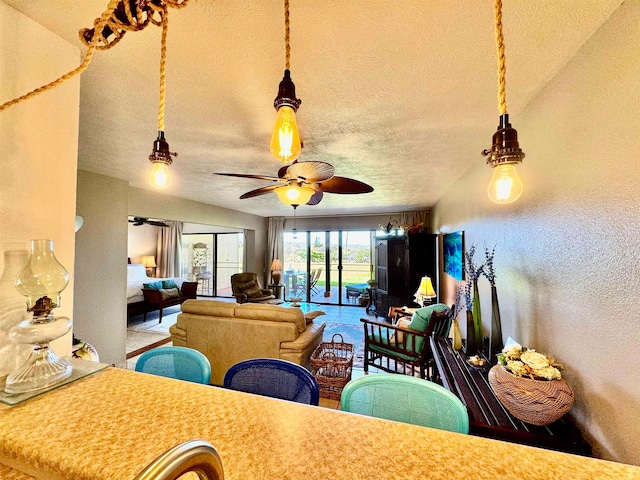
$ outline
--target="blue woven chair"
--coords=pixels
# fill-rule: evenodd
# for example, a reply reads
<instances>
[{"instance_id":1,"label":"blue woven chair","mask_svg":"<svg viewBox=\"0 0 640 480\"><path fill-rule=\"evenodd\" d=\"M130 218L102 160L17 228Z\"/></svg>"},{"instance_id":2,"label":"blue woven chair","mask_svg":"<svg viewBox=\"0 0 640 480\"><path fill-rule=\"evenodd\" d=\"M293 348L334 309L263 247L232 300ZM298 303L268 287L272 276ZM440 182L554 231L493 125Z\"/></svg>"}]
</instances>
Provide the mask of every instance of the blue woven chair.
<instances>
[{"instance_id":1,"label":"blue woven chair","mask_svg":"<svg viewBox=\"0 0 640 480\"><path fill-rule=\"evenodd\" d=\"M266 358L259 358L242 361L234 365L226 372L223 383L224 387L239 391L250 393L312 405L318 405L319 399L319 388L316 380L310 372L300 365L285 360Z\"/></svg>"},{"instance_id":2,"label":"blue woven chair","mask_svg":"<svg viewBox=\"0 0 640 480\"><path fill-rule=\"evenodd\" d=\"M210 363L206 356L199 351L189 348L177 346L169 346L165 347L159 347L143 353L135 364L135 371L188 381L197 383L208 384L211 376L211 368Z\"/></svg>"},{"instance_id":3,"label":"blue woven chair","mask_svg":"<svg viewBox=\"0 0 640 480\"><path fill-rule=\"evenodd\" d=\"M469 433L469 419L467 409L457 397L442 386L424 379L402 375L388 374L378 374L358 378L351 381L344 387L341 398L341 410L391 420L461 433Z\"/></svg>"}]
</instances>

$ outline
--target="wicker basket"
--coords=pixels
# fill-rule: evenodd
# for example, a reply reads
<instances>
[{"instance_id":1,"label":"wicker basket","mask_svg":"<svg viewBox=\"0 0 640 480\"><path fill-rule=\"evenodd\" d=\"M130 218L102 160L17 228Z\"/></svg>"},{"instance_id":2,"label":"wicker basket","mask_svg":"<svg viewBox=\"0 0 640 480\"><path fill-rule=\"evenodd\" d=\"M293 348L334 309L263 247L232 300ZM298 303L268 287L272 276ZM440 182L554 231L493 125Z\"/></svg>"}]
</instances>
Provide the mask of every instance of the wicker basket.
<instances>
[{"instance_id":1,"label":"wicker basket","mask_svg":"<svg viewBox=\"0 0 640 480\"><path fill-rule=\"evenodd\" d=\"M321 397L339 400L344 386L351 380L354 352L354 345L349 343L345 343L341 334L334 334L330 342L323 342L318 345L311 356L311 362L312 372L318 383ZM336 337L341 341L335 341Z\"/></svg>"},{"instance_id":2,"label":"wicker basket","mask_svg":"<svg viewBox=\"0 0 640 480\"><path fill-rule=\"evenodd\" d=\"M573 391L564 379L545 381L529 379L513 375L497 364L489 371L488 380L493 390L499 400L513 416L525 422L540 426L548 425L564 416L572 407L574 400Z\"/></svg>"}]
</instances>

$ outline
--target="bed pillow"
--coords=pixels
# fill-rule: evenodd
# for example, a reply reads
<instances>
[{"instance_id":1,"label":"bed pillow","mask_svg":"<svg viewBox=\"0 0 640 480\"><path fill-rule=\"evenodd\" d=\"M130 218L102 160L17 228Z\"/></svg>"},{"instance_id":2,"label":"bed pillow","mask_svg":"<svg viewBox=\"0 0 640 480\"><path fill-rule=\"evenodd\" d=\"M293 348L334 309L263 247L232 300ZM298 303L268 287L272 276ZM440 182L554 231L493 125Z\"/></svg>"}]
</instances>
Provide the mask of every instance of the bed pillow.
<instances>
[{"instance_id":1,"label":"bed pillow","mask_svg":"<svg viewBox=\"0 0 640 480\"><path fill-rule=\"evenodd\" d=\"M158 282L144 283L143 284L143 288L158 290L162 289L163 288L163 284L162 281L156 281Z\"/></svg>"},{"instance_id":2,"label":"bed pillow","mask_svg":"<svg viewBox=\"0 0 640 480\"><path fill-rule=\"evenodd\" d=\"M180 296L180 293L177 287L173 288L167 289L160 289L161 300L165 300L171 298L175 298Z\"/></svg>"},{"instance_id":3,"label":"bed pillow","mask_svg":"<svg viewBox=\"0 0 640 480\"><path fill-rule=\"evenodd\" d=\"M241 292L247 295L247 297L252 298L259 297L263 295L262 291L254 280L238 285Z\"/></svg>"},{"instance_id":4,"label":"bed pillow","mask_svg":"<svg viewBox=\"0 0 640 480\"><path fill-rule=\"evenodd\" d=\"M162 288L165 289L169 289L176 288L178 287L175 281L173 280L163 280L162 283Z\"/></svg>"}]
</instances>

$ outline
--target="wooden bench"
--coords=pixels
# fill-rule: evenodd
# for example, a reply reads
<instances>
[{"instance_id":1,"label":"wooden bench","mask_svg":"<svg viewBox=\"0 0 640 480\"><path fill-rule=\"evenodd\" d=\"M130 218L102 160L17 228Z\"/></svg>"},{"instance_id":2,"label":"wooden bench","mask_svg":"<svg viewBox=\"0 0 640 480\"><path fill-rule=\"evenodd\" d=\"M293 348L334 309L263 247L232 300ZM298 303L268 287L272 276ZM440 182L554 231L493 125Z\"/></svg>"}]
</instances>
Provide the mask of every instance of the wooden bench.
<instances>
[{"instance_id":1,"label":"wooden bench","mask_svg":"<svg viewBox=\"0 0 640 480\"><path fill-rule=\"evenodd\" d=\"M176 297L162 298L162 294L161 290L143 288L142 290L144 297L144 321L146 321L147 313L152 311L159 310L159 323L162 323L163 312L163 308L175 305L181 304L188 299L196 299L196 295L198 284L198 282L183 282L181 287L179 289L180 295Z\"/></svg>"},{"instance_id":2,"label":"wooden bench","mask_svg":"<svg viewBox=\"0 0 640 480\"><path fill-rule=\"evenodd\" d=\"M488 382L487 375L492 365L488 362L485 367L478 368L467 365L465 352L453 350L451 339L430 337L431 349L438 374L436 380L441 381L442 385L459 397L468 410L470 421L470 434L571 453L591 456L591 447L583 438L580 432L568 415L547 426L536 426L522 421L512 416L496 397Z\"/></svg>"}]
</instances>

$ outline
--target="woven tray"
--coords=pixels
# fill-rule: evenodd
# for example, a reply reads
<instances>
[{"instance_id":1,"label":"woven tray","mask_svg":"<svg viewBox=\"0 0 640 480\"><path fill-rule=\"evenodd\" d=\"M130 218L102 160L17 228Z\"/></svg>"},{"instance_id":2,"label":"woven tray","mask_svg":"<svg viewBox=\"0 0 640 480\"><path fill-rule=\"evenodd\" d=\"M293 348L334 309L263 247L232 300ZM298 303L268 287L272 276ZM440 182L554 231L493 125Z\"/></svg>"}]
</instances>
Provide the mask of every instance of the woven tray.
<instances>
[{"instance_id":1,"label":"woven tray","mask_svg":"<svg viewBox=\"0 0 640 480\"><path fill-rule=\"evenodd\" d=\"M312 354L310 360L311 362L312 372L318 383L321 397L339 400L344 386L351 380L354 352L354 345L349 343L345 343L341 334L334 334L330 342L323 342L318 345ZM335 341L338 336L340 341Z\"/></svg>"}]
</instances>

